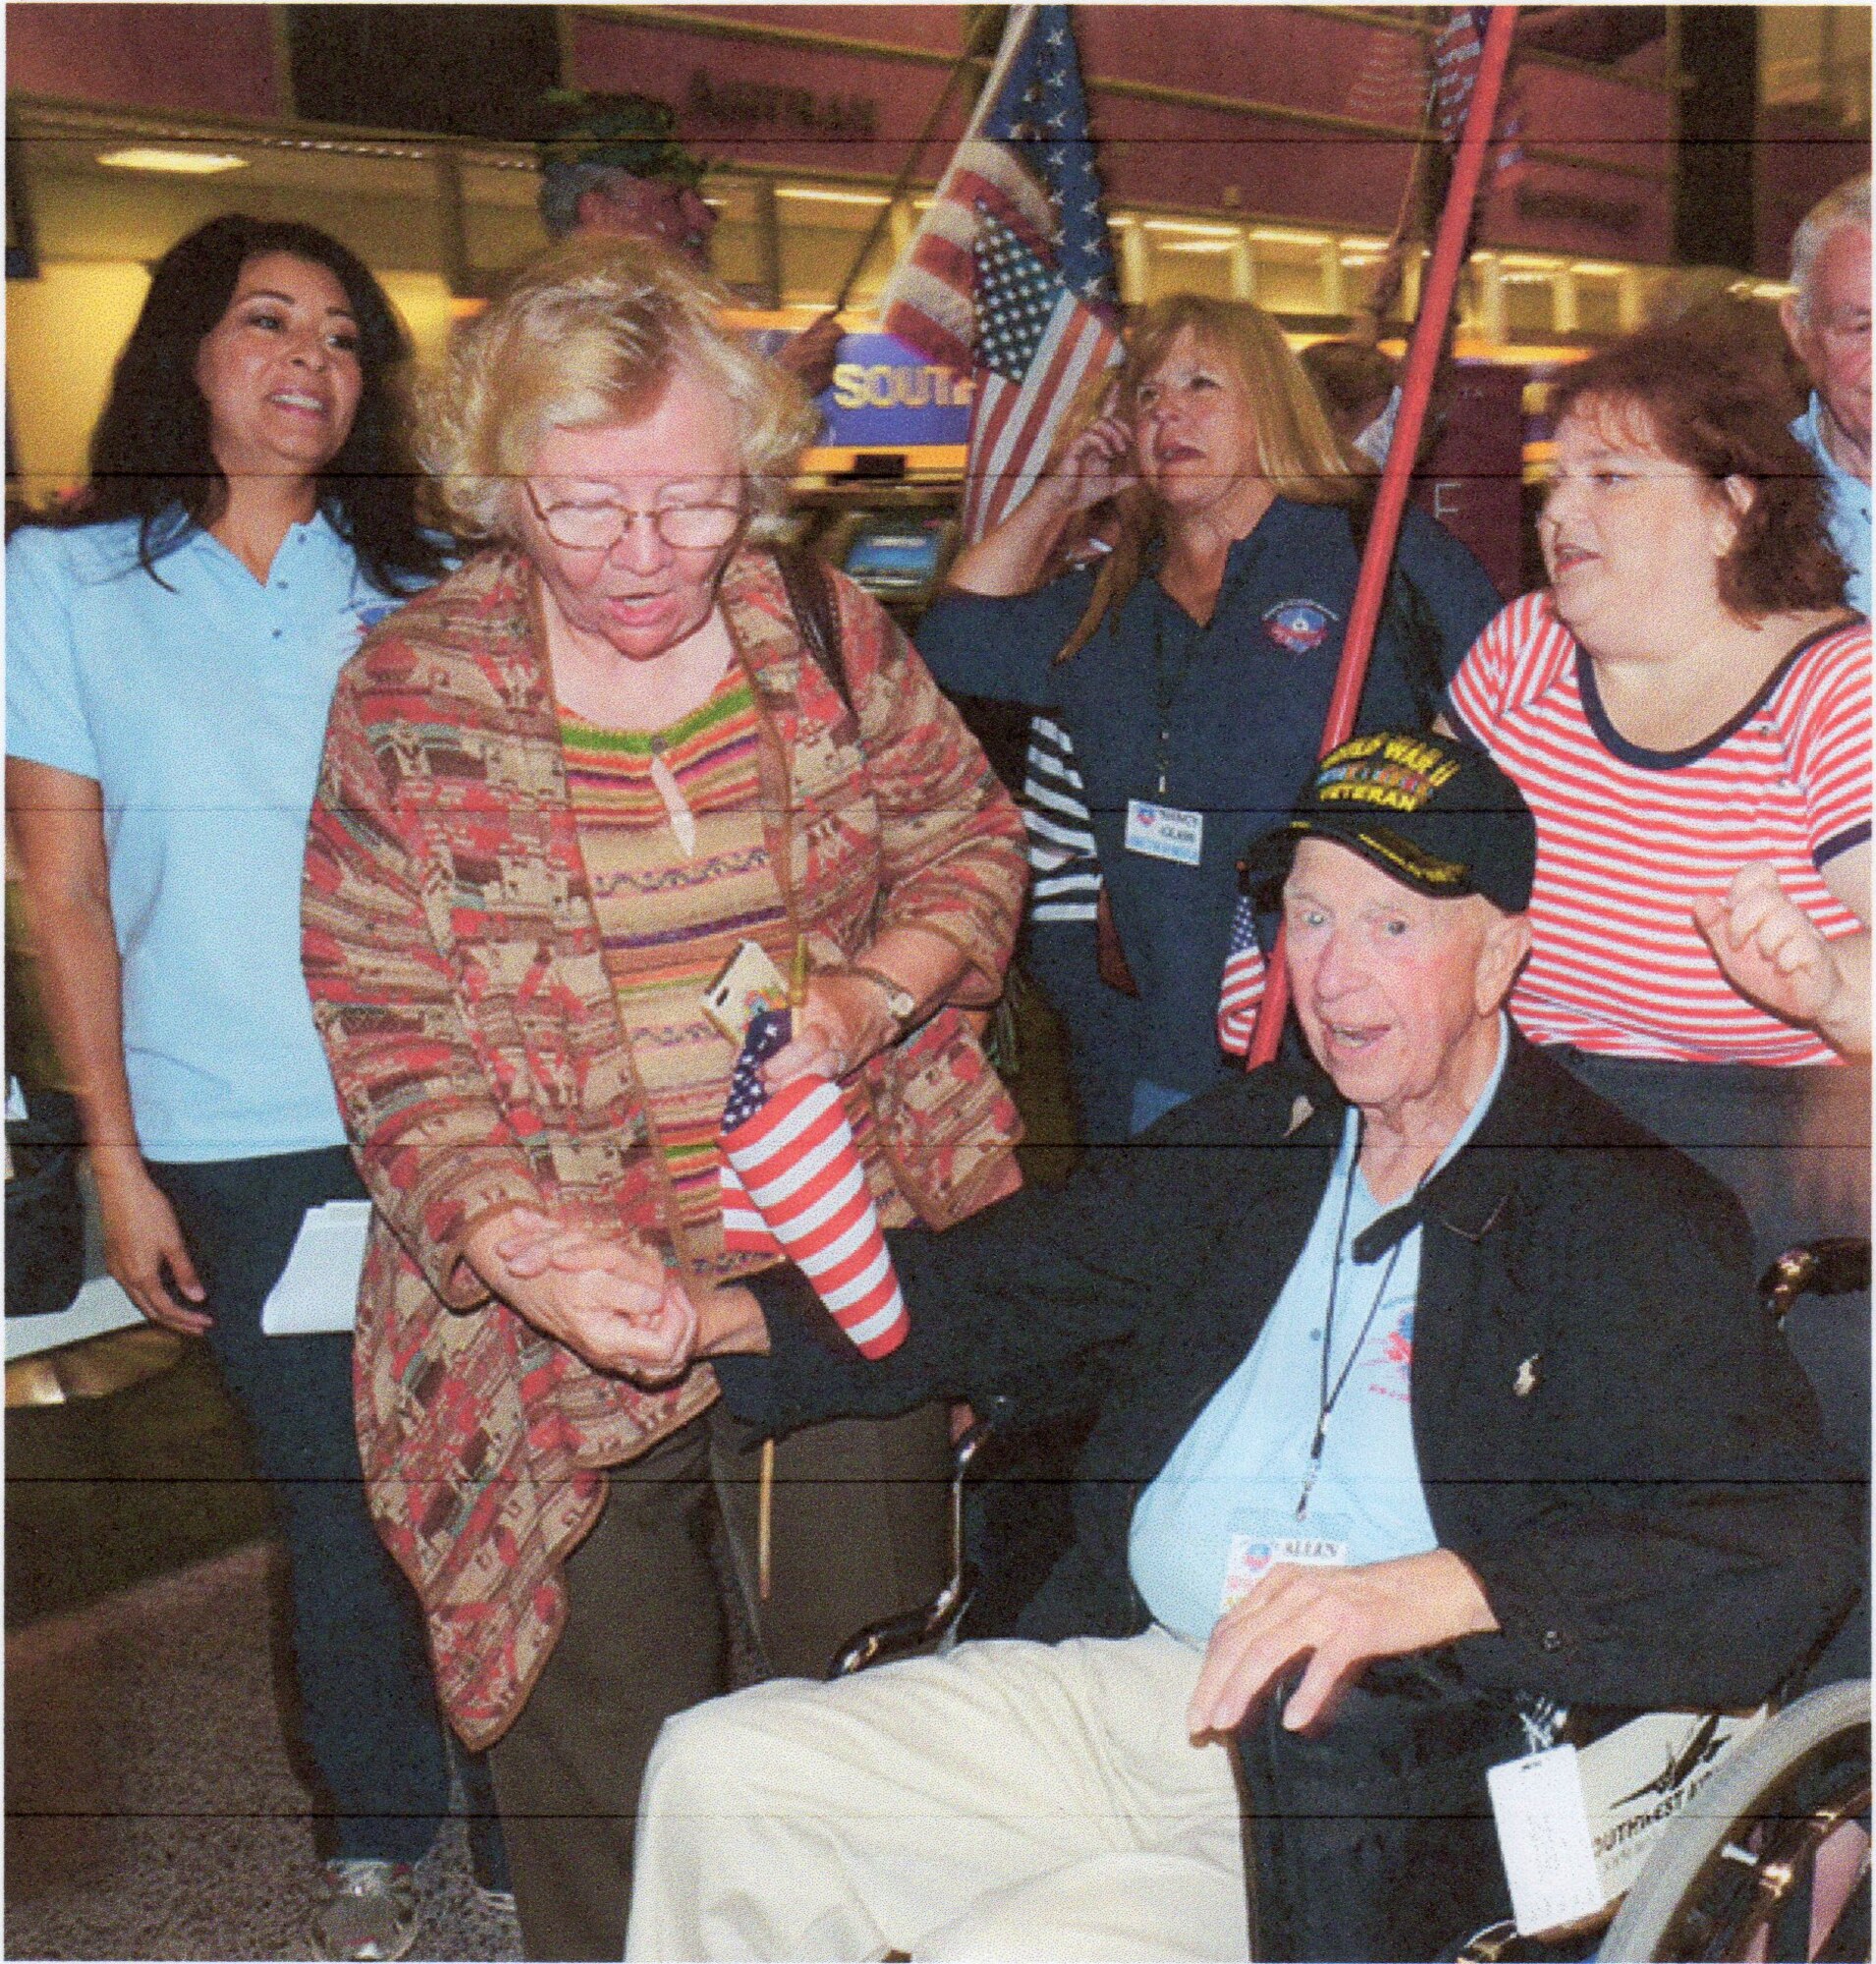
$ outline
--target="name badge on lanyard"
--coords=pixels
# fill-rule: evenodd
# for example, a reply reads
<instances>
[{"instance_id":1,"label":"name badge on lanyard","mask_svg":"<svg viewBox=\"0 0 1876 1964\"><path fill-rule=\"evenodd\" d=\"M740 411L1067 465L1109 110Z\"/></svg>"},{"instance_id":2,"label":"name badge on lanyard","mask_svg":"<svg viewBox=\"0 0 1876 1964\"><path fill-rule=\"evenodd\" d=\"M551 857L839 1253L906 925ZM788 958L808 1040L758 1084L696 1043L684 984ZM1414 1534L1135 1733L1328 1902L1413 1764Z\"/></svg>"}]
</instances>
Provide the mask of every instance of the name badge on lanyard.
<instances>
[{"instance_id":1,"label":"name badge on lanyard","mask_svg":"<svg viewBox=\"0 0 1876 1964\"><path fill-rule=\"evenodd\" d=\"M1128 851L1191 867L1199 866L1202 854L1203 813L1130 797L1124 843Z\"/></svg>"},{"instance_id":2,"label":"name badge on lanyard","mask_svg":"<svg viewBox=\"0 0 1876 1964\"><path fill-rule=\"evenodd\" d=\"M1273 1566L1282 1563L1302 1566L1346 1566L1349 1545L1341 1539L1317 1537L1279 1537L1267 1540L1240 1532L1232 1536L1220 1604L1220 1615L1228 1613L1245 1600Z\"/></svg>"}]
</instances>

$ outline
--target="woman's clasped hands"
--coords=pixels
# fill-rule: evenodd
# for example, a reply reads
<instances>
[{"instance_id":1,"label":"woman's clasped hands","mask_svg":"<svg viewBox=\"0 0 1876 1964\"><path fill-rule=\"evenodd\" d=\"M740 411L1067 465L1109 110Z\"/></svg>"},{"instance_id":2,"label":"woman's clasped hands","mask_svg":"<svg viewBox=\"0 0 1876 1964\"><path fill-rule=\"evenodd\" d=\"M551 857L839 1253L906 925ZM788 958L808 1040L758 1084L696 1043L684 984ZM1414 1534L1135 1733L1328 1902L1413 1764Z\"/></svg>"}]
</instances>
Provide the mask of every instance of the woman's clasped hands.
<instances>
[{"instance_id":1,"label":"woman's clasped hands","mask_svg":"<svg viewBox=\"0 0 1876 1964\"><path fill-rule=\"evenodd\" d=\"M487 1286L535 1329L566 1345L596 1369L626 1375L646 1383L663 1383L683 1374L696 1352L698 1311L679 1276L636 1235L611 1233L525 1208L508 1211L477 1226L465 1244L468 1263Z\"/></svg>"}]
</instances>

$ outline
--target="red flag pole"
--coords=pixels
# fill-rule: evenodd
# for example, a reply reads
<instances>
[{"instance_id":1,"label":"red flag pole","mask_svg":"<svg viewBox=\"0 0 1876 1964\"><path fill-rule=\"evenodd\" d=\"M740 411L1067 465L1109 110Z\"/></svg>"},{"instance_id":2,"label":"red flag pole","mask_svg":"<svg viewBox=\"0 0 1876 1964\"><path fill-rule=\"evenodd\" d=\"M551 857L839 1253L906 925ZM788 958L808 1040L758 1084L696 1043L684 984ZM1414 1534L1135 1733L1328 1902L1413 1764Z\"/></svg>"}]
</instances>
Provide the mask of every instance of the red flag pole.
<instances>
[{"instance_id":1,"label":"red flag pole","mask_svg":"<svg viewBox=\"0 0 1876 1964\"><path fill-rule=\"evenodd\" d=\"M1318 753L1322 757L1350 736L1358 707L1439 359L1456 296L1462 261L1508 63L1517 7L1504 5L1490 8L1476 80L1403 373L1401 403L1381 477L1374 515L1353 599L1341 661ZM1280 934L1267 968L1264 992L1244 1066L1249 1070L1271 1061L1278 1049L1289 994Z\"/></svg>"}]
</instances>

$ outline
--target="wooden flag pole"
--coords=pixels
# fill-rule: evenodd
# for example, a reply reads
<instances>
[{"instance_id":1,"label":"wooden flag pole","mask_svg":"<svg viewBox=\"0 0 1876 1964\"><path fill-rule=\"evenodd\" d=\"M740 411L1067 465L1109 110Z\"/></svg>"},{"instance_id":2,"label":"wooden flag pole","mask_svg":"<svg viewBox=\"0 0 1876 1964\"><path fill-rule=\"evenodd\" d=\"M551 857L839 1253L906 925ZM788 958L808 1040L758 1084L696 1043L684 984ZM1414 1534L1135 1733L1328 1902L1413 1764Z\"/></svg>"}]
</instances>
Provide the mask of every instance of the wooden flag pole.
<instances>
[{"instance_id":1,"label":"wooden flag pole","mask_svg":"<svg viewBox=\"0 0 1876 1964\"><path fill-rule=\"evenodd\" d=\"M1445 339L1508 62L1517 9L1503 4L1490 9L1475 84L1410 342L1402 383L1402 400L1381 478L1374 517L1352 606L1345 643L1318 754L1322 757L1349 737L1357 711L1438 363ZM1264 992L1244 1067L1250 1069L1272 1061L1279 1046L1289 994L1280 934L1267 966Z\"/></svg>"},{"instance_id":2,"label":"wooden flag pole","mask_svg":"<svg viewBox=\"0 0 1876 1964\"><path fill-rule=\"evenodd\" d=\"M997 18L987 12L978 22L965 49L952 68L883 204L853 261L829 310L837 314L845 308L860 273L890 220L891 212L909 186L919 159L966 68L980 58L979 41L985 37L985 25Z\"/></svg>"}]
</instances>

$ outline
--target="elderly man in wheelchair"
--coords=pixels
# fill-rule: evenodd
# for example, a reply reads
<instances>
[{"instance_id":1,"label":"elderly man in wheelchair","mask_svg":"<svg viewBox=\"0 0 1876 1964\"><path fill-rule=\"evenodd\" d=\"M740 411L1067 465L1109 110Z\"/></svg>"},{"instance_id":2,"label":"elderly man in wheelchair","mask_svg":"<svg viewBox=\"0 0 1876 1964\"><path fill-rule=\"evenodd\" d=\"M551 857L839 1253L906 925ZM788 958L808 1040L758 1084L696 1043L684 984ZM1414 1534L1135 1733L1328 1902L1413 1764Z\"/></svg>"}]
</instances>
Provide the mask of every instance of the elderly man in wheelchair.
<instances>
[{"instance_id":1,"label":"elderly man in wheelchair","mask_svg":"<svg viewBox=\"0 0 1876 1964\"><path fill-rule=\"evenodd\" d=\"M1433 1958L1506 1906L1485 1797L1487 1767L1568 1764L1572 1745L1638 1713L1750 1713L1804 1668L1857 1594L1861 1491L1821 1446L1812 1391L1754 1296L1746 1224L1728 1193L1567 1077L1517 1036L1502 1007L1524 951L1535 834L1518 792L1481 753L1438 737L1395 736L1344 746L1256 859L1281 885L1286 960L1308 1057L1271 1065L1168 1115L1133 1151L1094 1158L1062 1192L1021 1195L943 1237L890 1235L912 1334L891 1358L860 1360L788 1267L698 1299L647 1267L633 1341L650 1380L710 1357L732 1406L765 1428L1016 1390L1070 1356L1103 1349L1111 1382L1076 1481L1076 1540L1026 1614L1027 1641L962 1644L834 1683L770 1682L698 1708L666 1725L645 1787L628 1955L642 1958ZM1543 1869L1557 1821L1527 1810L1519 1832Z\"/></svg>"}]
</instances>

